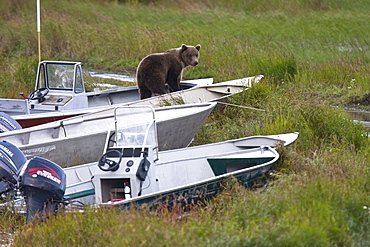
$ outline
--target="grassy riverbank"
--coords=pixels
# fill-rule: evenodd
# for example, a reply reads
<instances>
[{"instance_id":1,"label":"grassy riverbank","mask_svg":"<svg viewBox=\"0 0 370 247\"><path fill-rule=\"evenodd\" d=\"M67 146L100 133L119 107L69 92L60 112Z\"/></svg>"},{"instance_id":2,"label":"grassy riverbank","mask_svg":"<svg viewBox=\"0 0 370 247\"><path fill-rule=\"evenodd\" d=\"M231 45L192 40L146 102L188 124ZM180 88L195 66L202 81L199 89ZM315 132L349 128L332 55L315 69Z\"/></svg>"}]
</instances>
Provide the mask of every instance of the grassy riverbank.
<instances>
[{"instance_id":1,"label":"grassy riverbank","mask_svg":"<svg viewBox=\"0 0 370 247\"><path fill-rule=\"evenodd\" d=\"M226 106L223 111L212 114L195 138L195 145L256 134L272 134L295 131L301 132L298 140L291 146L280 150L282 156L272 175L267 189L259 193L234 186L212 201L183 214L179 212L89 211L82 214L61 214L41 224L24 224L24 218L8 213L1 214L0 233L2 244L8 243L7 233L15 233L13 246L230 246L370 246L370 199L370 145L362 126L346 119L340 109L331 106L347 106L368 109L364 95L370 92L369 49L370 34L368 30L370 2L364 0L314 1L256 1L195 1L134 1L42 1L42 60L82 60L84 70L112 71L116 73L133 74L138 63L147 54L186 44L202 46L199 66L184 71L184 79L214 77L216 82L259 74L265 74L263 81L247 92L232 99L232 103L264 109L259 111ZM18 1L0 2L0 82L0 97L18 97L19 92L29 93L33 89L37 61L36 5L34 0Z\"/></svg>"}]
</instances>

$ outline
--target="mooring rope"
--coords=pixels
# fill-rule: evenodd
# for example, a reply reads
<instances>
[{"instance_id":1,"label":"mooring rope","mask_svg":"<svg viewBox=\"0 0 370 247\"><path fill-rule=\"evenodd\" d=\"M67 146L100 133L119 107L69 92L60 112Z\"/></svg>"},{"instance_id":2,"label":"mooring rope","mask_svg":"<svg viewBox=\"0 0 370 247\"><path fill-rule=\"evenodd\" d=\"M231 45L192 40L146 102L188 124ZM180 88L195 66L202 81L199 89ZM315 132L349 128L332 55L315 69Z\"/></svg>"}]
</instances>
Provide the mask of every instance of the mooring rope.
<instances>
[{"instance_id":1,"label":"mooring rope","mask_svg":"<svg viewBox=\"0 0 370 247\"><path fill-rule=\"evenodd\" d=\"M234 104L223 102L221 102L217 101L217 103L223 104L225 105L239 107L249 109L261 111L265 111L266 110L262 109L251 107L240 105Z\"/></svg>"}]
</instances>

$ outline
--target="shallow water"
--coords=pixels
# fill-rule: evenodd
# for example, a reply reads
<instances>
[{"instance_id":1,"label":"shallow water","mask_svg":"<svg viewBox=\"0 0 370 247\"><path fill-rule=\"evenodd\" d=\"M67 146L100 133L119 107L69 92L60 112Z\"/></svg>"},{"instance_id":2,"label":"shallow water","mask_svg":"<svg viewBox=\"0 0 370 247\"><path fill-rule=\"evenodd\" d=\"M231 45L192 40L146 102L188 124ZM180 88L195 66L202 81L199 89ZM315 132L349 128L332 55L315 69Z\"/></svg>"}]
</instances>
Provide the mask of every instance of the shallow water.
<instances>
[{"instance_id":1,"label":"shallow water","mask_svg":"<svg viewBox=\"0 0 370 247\"><path fill-rule=\"evenodd\" d=\"M370 131L370 112L366 111L358 110L347 110L349 109L345 110L344 111L348 117L349 118L356 122L363 124L364 128Z\"/></svg>"},{"instance_id":2,"label":"shallow water","mask_svg":"<svg viewBox=\"0 0 370 247\"><path fill-rule=\"evenodd\" d=\"M129 76L125 75L113 74L105 73L93 72L89 72L90 76L95 77L101 78L104 79L113 79L121 81L125 81L134 82L136 81L136 78Z\"/></svg>"}]
</instances>

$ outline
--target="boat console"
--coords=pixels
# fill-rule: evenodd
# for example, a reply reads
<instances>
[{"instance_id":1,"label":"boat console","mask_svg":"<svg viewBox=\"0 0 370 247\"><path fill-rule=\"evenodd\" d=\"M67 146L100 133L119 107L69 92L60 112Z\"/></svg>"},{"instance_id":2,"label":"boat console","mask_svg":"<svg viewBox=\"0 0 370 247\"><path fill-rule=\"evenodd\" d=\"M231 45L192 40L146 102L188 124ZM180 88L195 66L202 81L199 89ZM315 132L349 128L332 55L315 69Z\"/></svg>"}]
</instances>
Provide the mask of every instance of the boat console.
<instances>
[{"instance_id":1,"label":"boat console","mask_svg":"<svg viewBox=\"0 0 370 247\"><path fill-rule=\"evenodd\" d=\"M57 61L43 61L39 63L38 68L35 87L35 91L33 92L27 97L30 105L30 112L61 111L88 107L88 103L87 96L85 92L84 83L82 73L81 62Z\"/></svg>"},{"instance_id":2,"label":"boat console","mask_svg":"<svg viewBox=\"0 0 370 247\"><path fill-rule=\"evenodd\" d=\"M156 128L153 108L148 106L141 107L123 107L115 109L115 129L113 133L107 136L106 151L99 160L97 165L101 171L95 173L92 181L95 187L95 203L104 203L127 199L158 190L158 182L155 178L154 163L158 155Z\"/></svg>"}]
</instances>

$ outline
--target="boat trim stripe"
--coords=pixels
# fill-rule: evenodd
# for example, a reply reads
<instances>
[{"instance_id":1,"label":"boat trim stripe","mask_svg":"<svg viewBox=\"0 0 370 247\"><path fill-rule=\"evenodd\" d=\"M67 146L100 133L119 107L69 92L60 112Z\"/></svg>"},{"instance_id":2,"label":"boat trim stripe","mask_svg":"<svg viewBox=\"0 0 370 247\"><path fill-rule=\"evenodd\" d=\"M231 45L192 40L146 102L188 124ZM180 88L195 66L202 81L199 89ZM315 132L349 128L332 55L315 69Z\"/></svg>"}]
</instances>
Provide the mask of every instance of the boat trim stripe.
<instances>
[{"instance_id":1,"label":"boat trim stripe","mask_svg":"<svg viewBox=\"0 0 370 247\"><path fill-rule=\"evenodd\" d=\"M95 189L91 189L87 190L79 192L73 193L67 195L66 194L64 198L67 200L69 200L83 197L91 195L94 195L95 193Z\"/></svg>"}]
</instances>

